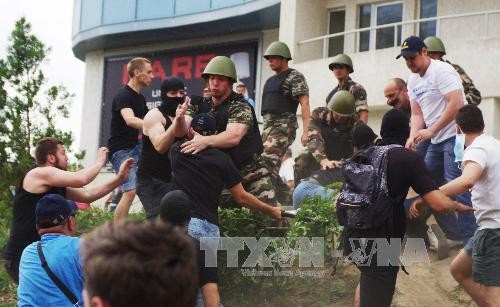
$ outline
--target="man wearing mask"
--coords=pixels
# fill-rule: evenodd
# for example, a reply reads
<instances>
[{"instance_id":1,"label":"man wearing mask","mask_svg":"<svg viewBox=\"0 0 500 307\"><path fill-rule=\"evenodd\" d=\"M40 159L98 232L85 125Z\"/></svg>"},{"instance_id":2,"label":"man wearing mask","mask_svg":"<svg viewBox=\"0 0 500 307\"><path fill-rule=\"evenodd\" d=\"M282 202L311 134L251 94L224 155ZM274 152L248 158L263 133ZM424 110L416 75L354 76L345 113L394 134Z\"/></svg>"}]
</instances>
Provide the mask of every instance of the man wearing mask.
<instances>
[{"instance_id":1,"label":"man wearing mask","mask_svg":"<svg viewBox=\"0 0 500 307\"><path fill-rule=\"evenodd\" d=\"M384 95L387 99L387 104L392 107L401 111L409 117L411 116L410 99L409 101L407 86L406 82L400 78L391 78L388 82L384 89Z\"/></svg>"},{"instance_id":2,"label":"man wearing mask","mask_svg":"<svg viewBox=\"0 0 500 307\"><path fill-rule=\"evenodd\" d=\"M167 193L172 190L170 161L168 155L168 151L175 138L173 131L172 123L178 105L189 99L185 94L185 87L183 82L179 78L171 77L164 80L161 85L161 94L162 104L157 108L151 109L144 118L143 133L142 150L137 173L137 193L148 218L154 218L159 214L160 202L163 196Z\"/></svg>"}]
</instances>

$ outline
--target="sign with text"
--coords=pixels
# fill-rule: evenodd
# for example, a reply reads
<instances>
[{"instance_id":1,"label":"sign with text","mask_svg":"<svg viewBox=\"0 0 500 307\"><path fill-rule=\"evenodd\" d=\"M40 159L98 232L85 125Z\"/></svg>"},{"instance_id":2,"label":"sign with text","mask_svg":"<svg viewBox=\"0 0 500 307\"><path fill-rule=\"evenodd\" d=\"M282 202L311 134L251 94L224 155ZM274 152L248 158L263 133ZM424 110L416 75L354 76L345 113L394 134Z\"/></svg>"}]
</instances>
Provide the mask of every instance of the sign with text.
<instances>
[{"instance_id":1,"label":"sign with text","mask_svg":"<svg viewBox=\"0 0 500 307\"><path fill-rule=\"evenodd\" d=\"M250 97L254 97L256 66L257 41L220 46L204 46L191 49L183 50L159 52L115 58L105 58L105 66L104 81L101 110L101 121L99 142L100 146L106 146L110 134L111 108L113 98L120 88L124 86L129 80L126 68L128 61L134 57L139 56L147 58L151 61L154 77L151 84L140 92L145 96L148 109L156 107L161 103L160 87L163 80L171 76L178 77L184 81L188 95L197 95L202 96L202 92L205 85L201 75L208 62L215 56L222 55L230 57L236 65L238 80L246 84Z\"/></svg>"}]
</instances>

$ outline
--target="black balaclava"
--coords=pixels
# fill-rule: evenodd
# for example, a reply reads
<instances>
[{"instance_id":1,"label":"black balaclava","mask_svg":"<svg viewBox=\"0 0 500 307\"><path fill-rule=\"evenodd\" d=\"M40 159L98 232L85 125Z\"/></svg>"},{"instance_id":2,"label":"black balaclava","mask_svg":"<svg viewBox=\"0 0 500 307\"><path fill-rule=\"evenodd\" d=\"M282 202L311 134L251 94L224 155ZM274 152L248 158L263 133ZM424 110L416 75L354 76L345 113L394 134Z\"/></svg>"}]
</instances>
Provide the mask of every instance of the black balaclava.
<instances>
[{"instance_id":1,"label":"black balaclava","mask_svg":"<svg viewBox=\"0 0 500 307\"><path fill-rule=\"evenodd\" d=\"M161 87L161 95L162 103L159 108L162 113L165 113L172 117L174 117L178 105L184 102L185 97L167 97L167 92L172 91L177 91L185 88L183 81L177 78L173 77L169 77L162 82Z\"/></svg>"},{"instance_id":2,"label":"black balaclava","mask_svg":"<svg viewBox=\"0 0 500 307\"><path fill-rule=\"evenodd\" d=\"M409 119L402 111L396 109L392 109L383 116L380 133L382 140L376 145L385 145L398 144L404 146L409 136L410 132Z\"/></svg>"}]
</instances>

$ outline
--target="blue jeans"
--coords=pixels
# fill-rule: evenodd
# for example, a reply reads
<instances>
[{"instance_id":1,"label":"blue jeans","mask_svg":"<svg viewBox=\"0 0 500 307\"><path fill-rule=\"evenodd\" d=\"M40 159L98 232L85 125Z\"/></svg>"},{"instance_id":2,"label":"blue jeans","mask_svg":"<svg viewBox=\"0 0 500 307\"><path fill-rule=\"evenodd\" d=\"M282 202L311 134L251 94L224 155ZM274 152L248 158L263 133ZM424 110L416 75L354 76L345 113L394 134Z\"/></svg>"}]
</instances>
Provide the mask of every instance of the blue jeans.
<instances>
[{"instance_id":1,"label":"blue jeans","mask_svg":"<svg viewBox=\"0 0 500 307\"><path fill-rule=\"evenodd\" d=\"M302 180L294 189L292 198L292 202L294 209L298 209L305 198L308 197L320 196L322 198L328 198L333 196L333 190L328 189L314 182L306 180Z\"/></svg>"},{"instance_id":2,"label":"blue jeans","mask_svg":"<svg viewBox=\"0 0 500 307\"><path fill-rule=\"evenodd\" d=\"M129 158L134 158L134 165L130 170L127 178L121 183L122 192L126 192L135 189L136 187L137 176L136 175L138 162L140 157L141 151L141 144L137 144L134 148L130 149L125 149L114 152L110 159L111 162L116 173L118 173L120 167L123 162Z\"/></svg>"},{"instance_id":3,"label":"blue jeans","mask_svg":"<svg viewBox=\"0 0 500 307\"><path fill-rule=\"evenodd\" d=\"M458 164L455 160L454 149L455 137L451 137L440 143L436 144L429 144L425 158L425 163L431 175L436 181L437 185L441 185L449 182L462 175ZM465 246L474 234L477 226L473 212L464 212L466 213L435 214L436 219L443 231L449 239L457 240L462 239ZM470 191L455 196L456 201L472 207Z\"/></svg>"}]
</instances>

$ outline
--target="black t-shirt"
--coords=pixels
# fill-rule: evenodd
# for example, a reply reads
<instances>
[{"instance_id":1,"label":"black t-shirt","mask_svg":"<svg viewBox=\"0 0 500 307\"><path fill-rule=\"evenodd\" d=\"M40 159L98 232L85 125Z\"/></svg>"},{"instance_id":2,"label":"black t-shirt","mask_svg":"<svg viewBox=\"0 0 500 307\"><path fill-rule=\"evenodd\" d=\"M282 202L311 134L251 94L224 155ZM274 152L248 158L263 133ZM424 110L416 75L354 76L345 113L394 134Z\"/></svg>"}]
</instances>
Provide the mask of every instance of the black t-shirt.
<instances>
[{"instance_id":1,"label":"black t-shirt","mask_svg":"<svg viewBox=\"0 0 500 307\"><path fill-rule=\"evenodd\" d=\"M200 241L194 238L192 238L197 254L197 259L199 279L199 286L200 288L208 283L218 283L218 276L217 267L207 267L205 264L205 253L211 252L207 250L202 250L200 247ZM216 257L216 251L211 251L213 257Z\"/></svg>"},{"instance_id":2,"label":"black t-shirt","mask_svg":"<svg viewBox=\"0 0 500 307\"><path fill-rule=\"evenodd\" d=\"M424 161L416 152L400 147L389 149L388 155L387 176L388 189L390 196L396 199L401 199L401 202L393 208L393 214L384 225L376 229L362 230L355 230L349 229L346 237L357 238L401 238L404 236L406 219L403 203L410 186L414 189L416 193L423 195L434 190L438 190L438 187L430 175ZM349 242L345 242L345 247L349 247Z\"/></svg>"},{"instance_id":3,"label":"black t-shirt","mask_svg":"<svg viewBox=\"0 0 500 307\"><path fill-rule=\"evenodd\" d=\"M16 189L16 191L13 202L13 217L10 231L10 235L5 250L5 259L20 259L22 253L25 247L32 243L40 240L40 237L36 228L35 216L36 204L42 197L48 194L59 194L66 198L66 188L58 187L53 187L45 193L36 194L25 191L22 185Z\"/></svg>"},{"instance_id":4,"label":"black t-shirt","mask_svg":"<svg viewBox=\"0 0 500 307\"><path fill-rule=\"evenodd\" d=\"M130 108L134 111L134 116L138 118L143 118L147 109L145 97L141 94L136 92L126 84L115 96L112 102L112 113L110 133L110 137L108 141L108 147L110 152L110 156L115 152L121 150L134 148L138 143L139 130L128 126L120 113L123 108Z\"/></svg>"},{"instance_id":5,"label":"black t-shirt","mask_svg":"<svg viewBox=\"0 0 500 307\"><path fill-rule=\"evenodd\" d=\"M192 217L206 220L218 226L218 217L217 210L221 193L224 188L231 188L240 183L242 179L237 169L229 156L220 150L213 148L208 148L196 154L184 154L180 152L180 145L188 139L186 139L175 142L171 148L170 155L173 176L172 180L175 189L180 189L186 192L193 199Z\"/></svg>"}]
</instances>

